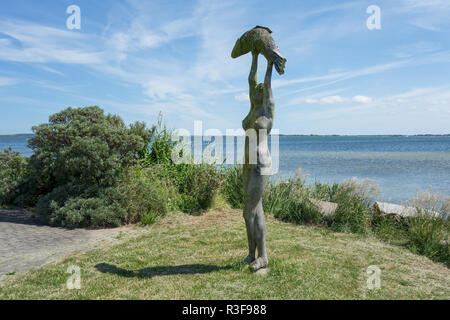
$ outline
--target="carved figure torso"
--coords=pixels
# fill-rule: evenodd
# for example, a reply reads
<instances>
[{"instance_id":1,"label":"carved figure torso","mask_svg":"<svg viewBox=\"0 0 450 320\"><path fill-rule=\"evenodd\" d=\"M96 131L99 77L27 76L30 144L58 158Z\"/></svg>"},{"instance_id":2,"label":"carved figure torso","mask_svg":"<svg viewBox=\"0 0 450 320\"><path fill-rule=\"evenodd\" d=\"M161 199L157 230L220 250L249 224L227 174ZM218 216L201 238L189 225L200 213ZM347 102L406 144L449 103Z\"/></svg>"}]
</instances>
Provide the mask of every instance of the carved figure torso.
<instances>
[{"instance_id":1,"label":"carved figure torso","mask_svg":"<svg viewBox=\"0 0 450 320\"><path fill-rule=\"evenodd\" d=\"M257 84L257 78L256 74L257 66L257 54L253 52L253 59L252 66L249 78L249 93L251 105L249 113L242 122L242 126L244 130L254 129L256 136L256 143L250 143L249 138L246 139L245 148L245 158L244 165L256 165L257 172L261 174L261 170L266 170L271 171L271 159L268 144L268 137L272 128L274 112L274 101L271 86L271 76L273 64L268 62L268 65L264 83ZM257 155L257 163L252 163L251 158L252 153ZM269 173L263 172L266 176Z\"/></svg>"}]
</instances>

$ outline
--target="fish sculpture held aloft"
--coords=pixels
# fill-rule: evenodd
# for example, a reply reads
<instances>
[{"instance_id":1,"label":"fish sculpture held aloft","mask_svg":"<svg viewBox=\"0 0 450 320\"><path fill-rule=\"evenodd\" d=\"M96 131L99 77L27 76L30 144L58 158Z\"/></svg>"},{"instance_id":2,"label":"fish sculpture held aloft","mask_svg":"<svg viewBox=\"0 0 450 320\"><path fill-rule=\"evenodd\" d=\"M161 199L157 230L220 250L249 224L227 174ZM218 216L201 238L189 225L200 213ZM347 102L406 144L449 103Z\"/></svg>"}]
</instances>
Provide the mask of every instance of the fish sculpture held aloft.
<instances>
[{"instance_id":1,"label":"fish sculpture held aloft","mask_svg":"<svg viewBox=\"0 0 450 320\"><path fill-rule=\"evenodd\" d=\"M285 64L287 60L281 54L271 34L272 32L269 28L260 26L256 26L256 27L244 33L236 42L231 54L231 58L236 58L249 52L258 53L263 54L268 61L273 63L277 71L280 75L284 73Z\"/></svg>"}]
</instances>

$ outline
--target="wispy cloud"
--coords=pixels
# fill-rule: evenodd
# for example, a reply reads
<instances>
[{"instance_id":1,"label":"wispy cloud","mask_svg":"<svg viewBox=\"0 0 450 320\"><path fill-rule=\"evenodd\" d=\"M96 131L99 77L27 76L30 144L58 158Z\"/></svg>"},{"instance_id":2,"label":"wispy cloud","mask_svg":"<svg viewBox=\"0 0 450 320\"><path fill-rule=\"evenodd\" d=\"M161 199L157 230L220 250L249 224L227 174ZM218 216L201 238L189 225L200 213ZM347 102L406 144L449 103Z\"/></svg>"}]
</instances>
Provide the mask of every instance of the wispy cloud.
<instances>
[{"instance_id":1,"label":"wispy cloud","mask_svg":"<svg viewBox=\"0 0 450 320\"><path fill-rule=\"evenodd\" d=\"M390 123L397 123L398 128L404 129L409 126L411 126L410 130L414 130L413 125L420 124L420 127L429 126L434 121L450 121L450 84L445 86L426 88L419 88L401 93L378 98L370 101L366 100L362 105L358 100L356 104L352 104L351 101L342 107L323 110L311 110L296 111L289 113L288 117L294 121L304 121L338 119L345 119L351 123L356 124L361 120L384 117L384 119ZM415 118L415 123L409 123L405 122L405 118ZM420 113L422 117L416 118ZM389 124L383 123L384 127Z\"/></svg>"},{"instance_id":2,"label":"wispy cloud","mask_svg":"<svg viewBox=\"0 0 450 320\"><path fill-rule=\"evenodd\" d=\"M362 76L375 74L391 70L405 66L412 62L412 60L401 60L367 67L350 71L343 72L339 72L316 76L299 78L295 79L285 80L274 80L274 86L275 88L287 86L296 84L305 83L317 82L324 81L331 81L327 83L329 84L334 83L358 77Z\"/></svg>"},{"instance_id":3,"label":"wispy cloud","mask_svg":"<svg viewBox=\"0 0 450 320\"><path fill-rule=\"evenodd\" d=\"M442 32L445 28L448 32L450 25L448 18L450 11L450 2L446 0L429 0L425 1L417 0L401 0L399 4L394 7L392 11L397 14L408 15L411 24L419 28L435 32Z\"/></svg>"},{"instance_id":4,"label":"wispy cloud","mask_svg":"<svg viewBox=\"0 0 450 320\"><path fill-rule=\"evenodd\" d=\"M19 81L17 79L9 78L0 77L0 86L7 86L17 84Z\"/></svg>"},{"instance_id":5,"label":"wispy cloud","mask_svg":"<svg viewBox=\"0 0 450 320\"><path fill-rule=\"evenodd\" d=\"M102 57L101 53L95 50L93 46L88 44L86 40L88 37L78 33L19 20L0 20L0 27L1 33L10 37L13 41L7 39L0 42L0 60L19 62L40 62L38 63L52 62L82 64L90 64L102 62Z\"/></svg>"}]
</instances>

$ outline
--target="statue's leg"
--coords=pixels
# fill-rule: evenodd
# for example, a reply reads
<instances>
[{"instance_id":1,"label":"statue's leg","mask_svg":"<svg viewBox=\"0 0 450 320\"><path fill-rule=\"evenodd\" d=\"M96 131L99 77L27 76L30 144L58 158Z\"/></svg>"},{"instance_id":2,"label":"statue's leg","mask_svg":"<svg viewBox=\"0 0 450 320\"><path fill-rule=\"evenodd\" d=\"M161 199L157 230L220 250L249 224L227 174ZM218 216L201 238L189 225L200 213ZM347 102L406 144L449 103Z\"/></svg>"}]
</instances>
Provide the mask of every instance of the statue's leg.
<instances>
[{"instance_id":1,"label":"statue's leg","mask_svg":"<svg viewBox=\"0 0 450 320\"><path fill-rule=\"evenodd\" d=\"M268 178L267 176L263 176L257 171L256 166L252 166L248 173L248 182L246 190L246 197L244 213L247 227L247 233L250 240L249 242L250 252L248 259L249 260L253 258L251 265L252 269L256 270L267 267L268 262L265 245L265 227L264 214L262 204L262 197ZM258 248L258 258L254 260L255 254L255 249Z\"/></svg>"},{"instance_id":2,"label":"statue's leg","mask_svg":"<svg viewBox=\"0 0 450 320\"><path fill-rule=\"evenodd\" d=\"M265 240L266 230L264 214L262 204L262 200L260 200L257 207L257 214L256 212L254 227L256 231L255 233L256 235L256 239L258 254L258 258L261 258L267 261L267 256L266 251Z\"/></svg>"},{"instance_id":3,"label":"statue's leg","mask_svg":"<svg viewBox=\"0 0 450 320\"><path fill-rule=\"evenodd\" d=\"M262 196L268 180L268 176L260 175L260 172L254 174L255 182L258 186L258 191L255 195L257 198L256 210L254 226L254 233L256 240L258 252L258 258L252 262L251 267L255 271L268 266L268 259L266 251L265 240L266 231L264 214L263 210L262 201Z\"/></svg>"},{"instance_id":4,"label":"statue's leg","mask_svg":"<svg viewBox=\"0 0 450 320\"><path fill-rule=\"evenodd\" d=\"M247 236L248 240L249 252L248 256L244 259L244 263L250 263L254 261L256 256L256 252L257 244L254 235L255 216L252 212L251 207L246 207L248 208L244 208L244 217L246 225Z\"/></svg>"},{"instance_id":5,"label":"statue's leg","mask_svg":"<svg viewBox=\"0 0 450 320\"><path fill-rule=\"evenodd\" d=\"M243 169L244 195L244 206L243 213L245 221L248 241L249 252L248 256L244 259L244 263L250 263L254 261L256 257L256 241L253 235L254 224L255 216L254 210L252 210L251 199L251 195L252 191L250 185L251 187L251 173L252 169L251 166L244 165Z\"/></svg>"}]
</instances>

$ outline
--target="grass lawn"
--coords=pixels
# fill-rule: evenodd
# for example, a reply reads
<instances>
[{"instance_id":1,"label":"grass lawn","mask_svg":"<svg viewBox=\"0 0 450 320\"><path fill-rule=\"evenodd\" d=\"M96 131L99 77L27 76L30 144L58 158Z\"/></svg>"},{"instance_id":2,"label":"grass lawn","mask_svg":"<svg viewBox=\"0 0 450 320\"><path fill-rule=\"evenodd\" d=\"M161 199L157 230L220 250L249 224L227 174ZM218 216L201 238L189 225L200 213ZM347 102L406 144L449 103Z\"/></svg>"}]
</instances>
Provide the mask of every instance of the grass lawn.
<instances>
[{"instance_id":1,"label":"grass lawn","mask_svg":"<svg viewBox=\"0 0 450 320\"><path fill-rule=\"evenodd\" d=\"M450 299L450 270L443 264L433 262L425 257L413 254L406 249L381 242L375 239L361 237L351 234L336 233L316 227L295 225L281 222L270 216L267 217L267 245L270 263L270 272L266 275L254 275L240 262L247 254L245 227L241 211L225 209L208 212L202 216L192 216L181 213L172 214L146 229L149 231L115 245L106 246L86 253L70 256L62 262L50 264L22 275L12 275L0 282L0 299ZM381 270L381 290L367 290L367 267L371 265L377 265ZM81 290L70 290L65 287L69 275L66 271L71 264L81 268Z\"/></svg>"}]
</instances>

